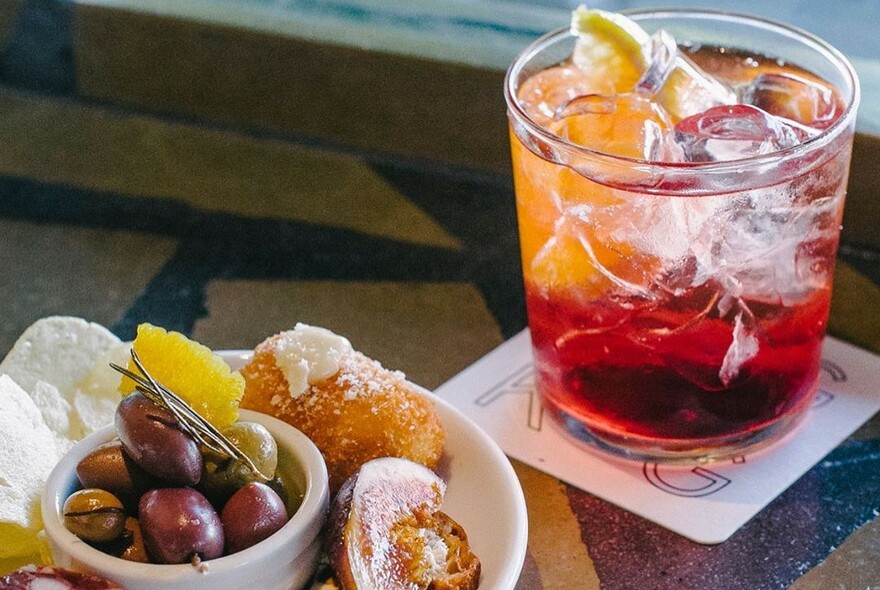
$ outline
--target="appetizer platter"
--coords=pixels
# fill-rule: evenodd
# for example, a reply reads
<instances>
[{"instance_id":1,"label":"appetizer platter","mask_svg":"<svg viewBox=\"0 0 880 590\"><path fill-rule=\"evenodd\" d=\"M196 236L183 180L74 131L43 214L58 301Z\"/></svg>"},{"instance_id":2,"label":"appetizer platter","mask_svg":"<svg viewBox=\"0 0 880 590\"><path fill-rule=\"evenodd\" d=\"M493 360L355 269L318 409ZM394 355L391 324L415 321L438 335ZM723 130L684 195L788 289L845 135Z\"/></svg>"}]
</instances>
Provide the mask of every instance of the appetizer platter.
<instances>
[{"instance_id":1,"label":"appetizer platter","mask_svg":"<svg viewBox=\"0 0 880 590\"><path fill-rule=\"evenodd\" d=\"M181 334L143 323L133 343L121 342L104 328L77 318L53 317L38 321L24 332L0 366L0 439L19 444L20 453L7 444L0 451L0 476L9 484L0 496L0 588L41 588L51 580L60 588L103 588L181 590L239 588L247 584L269 589L502 590L514 588L526 554L527 523L524 496L509 461L489 437L456 409L356 350L347 339L322 328L301 324L268 337L253 350L215 352Z\"/></svg>"}]
</instances>

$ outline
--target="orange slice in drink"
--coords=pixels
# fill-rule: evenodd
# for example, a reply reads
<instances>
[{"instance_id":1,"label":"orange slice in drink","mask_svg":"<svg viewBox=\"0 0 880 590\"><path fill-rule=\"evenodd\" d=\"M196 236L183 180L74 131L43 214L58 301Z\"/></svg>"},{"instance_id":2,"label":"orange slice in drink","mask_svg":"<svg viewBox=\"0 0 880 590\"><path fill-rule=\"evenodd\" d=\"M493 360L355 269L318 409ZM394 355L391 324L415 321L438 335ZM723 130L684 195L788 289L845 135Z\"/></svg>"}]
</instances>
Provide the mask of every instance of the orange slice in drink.
<instances>
[{"instance_id":1,"label":"orange slice in drink","mask_svg":"<svg viewBox=\"0 0 880 590\"><path fill-rule=\"evenodd\" d=\"M556 121L549 126L553 132L573 143L606 154L641 160L656 160L663 159L665 149L673 147L667 133L673 128L672 121L662 108L647 98L635 93L629 93L611 96L591 95L572 100L559 111Z\"/></svg>"},{"instance_id":2,"label":"orange slice in drink","mask_svg":"<svg viewBox=\"0 0 880 590\"><path fill-rule=\"evenodd\" d=\"M568 233L561 233L550 238L537 253L528 266L524 270L526 278L544 292L564 293L575 290L583 296L598 295L601 291L601 286L595 283L602 278L597 272L588 250L584 248L575 235Z\"/></svg>"}]
</instances>

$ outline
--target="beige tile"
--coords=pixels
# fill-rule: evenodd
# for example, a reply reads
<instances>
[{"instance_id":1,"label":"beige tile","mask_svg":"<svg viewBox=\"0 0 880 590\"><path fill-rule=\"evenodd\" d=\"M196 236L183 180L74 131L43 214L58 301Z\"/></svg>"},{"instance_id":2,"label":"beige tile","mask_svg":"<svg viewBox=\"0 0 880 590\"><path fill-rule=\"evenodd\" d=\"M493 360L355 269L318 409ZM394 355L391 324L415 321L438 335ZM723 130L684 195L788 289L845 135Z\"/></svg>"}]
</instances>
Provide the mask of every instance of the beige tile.
<instances>
[{"instance_id":1,"label":"beige tile","mask_svg":"<svg viewBox=\"0 0 880 590\"><path fill-rule=\"evenodd\" d=\"M496 171L509 169L505 106L502 91L503 71L447 63L340 46L230 26L78 3L74 14L75 56L79 91L84 95L145 108L263 129L297 133L387 152L427 158Z\"/></svg>"},{"instance_id":2,"label":"beige tile","mask_svg":"<svg viewBox=\"0 0 880 590\"><path fill-rule=\"evenodd\" d=\"M197 339L214 348L250 348L273 333L290 328L298 321L329 328L348 337L356 348L381 361L386 367L403 370L414 381L428 388L436 387L500 343L502 337L478 290L471 285L455 283L321 282L267 281L216 281L208 284L206 300L207 317L196 322L194 335Z\"/></svg>"},{"instance_id":3,"label":"beige tile","mask_svg":"<svg viewBox=\"0 0 880 590\"><path fill-rule=\"evenodd\" d=\"M132 196L172 199L203 210L227 212L245 216L298 220L359 231L369 234L454 249L460 247L456 239L357 158L295 146L281 141L257 139L236 134L133 115L0 89L0 173Z\"/></svg>"},{"instance_id":4,"label":"beige tile","mask_svg":"<svg viewBox=\"0 0 880 590\"><path fill-rule=\"evenodd\" d=\"M863 134L857 134L854 142L850 176L848 185L847 200L844 212L843 239L871 246L875 248L880 247L880 235L877 231L877 225L880 218L880 201L877 197L880 192L880 169L877 164L880 150L880 137Z\"/></svg>"},{"instance_id":5,"label":"beige tile","mask_svg":"<svg viewBox=\"0 0 880 590\"><path fill-rule=\"evenodd\" d=\"M791 585L790 590L880 590L880 518L876 518L857 530L827 557L825 561L808 572Z\"/></svg>"},{"instance_id":6,"label":"beige tile","mask_svg":"<svg viewBox=\"0 0 880 590\"><path fill-rule=\"evenodd\" d=\"M839 261L835 269L831 310L828 328L829 334L876 353L880 353L880 288L867 277L861 274L852 267Z\"/></svg>"},{"instance_id":7,"label":"beige tile","mask_svg":"<svg viewBox=\"0 0 880 590\"><path fill-rule=\"evenodd\" d=\"M529 554L540 575L540 588L547 590L566 590L576 588L580 590L599 590L600 586L598 575L581 537L580 526L570 507L565 487L559 480L518 461L512 461L526 497L530 527L529 534ZM531 589L536 586L526 586L524 579L520 584ZM523 575L529 574L527 569Z\"/></svg>"},{"instance_id":8,"label":"beige tile","mask_svg":"<svg viewBox=\"0 0 880 590\"><path fill-rule=\"evenodd\" d=\"M27 326L41 317L56 314L81 316L109 327L119 320L151 279L173 254L176 246L174 241L143 234L55 226L0 220L0 315L3 319L0 329L0 355L9 348Z\"/></svg>"}]
</instances>

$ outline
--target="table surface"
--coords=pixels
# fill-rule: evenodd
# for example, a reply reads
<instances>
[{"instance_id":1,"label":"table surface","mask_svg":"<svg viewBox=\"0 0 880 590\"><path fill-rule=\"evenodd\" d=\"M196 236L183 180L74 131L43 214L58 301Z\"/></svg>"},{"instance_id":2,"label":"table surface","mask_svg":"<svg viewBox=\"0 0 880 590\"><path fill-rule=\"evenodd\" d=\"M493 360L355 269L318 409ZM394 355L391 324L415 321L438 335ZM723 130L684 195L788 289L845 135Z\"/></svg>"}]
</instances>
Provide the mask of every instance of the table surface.
<instances>
[{"instance_id":1,"label":"table surface","mask_svg":"<svg viewBox=\"0 0 880 590\"><path fill-rule=\"evenodd\" d=\"M380 86L413 93L376 110L333 85L365 83L353 66L342 76L320 65L343 54L318 42L275 38L275 34L53 0L1 1L0 8L0 356L32 321L50 314L78 315L103 324L123 338L131 338L138 323L146 321L183 332L215 349L247 348L300 320L346 334L356 347L430 389L439 385L526 326L512 186L507 164L499 74L469 66L417 64L433 73L412 83L411 61L381 52L346 48L346 58L367 73L383 72ZM880 419L876 416L832 453L830 460L812 469L723 545L699 545L514 461L525 492L530 516L529 550L518 589L737 588L880 589ZM880 243L877 236L877 138L858 138L830 327L834 335L880 354ZM472 108L440 121L428 120L423 109L448 109L431 95L433 79L458 81ZM309 84L325 89L325 101L306 102ZM274 55L293 61L271 70ZM487 79L495 90L474 92ZM287 92L302 102L289 109Z\"/></svg>"}]
</instances>

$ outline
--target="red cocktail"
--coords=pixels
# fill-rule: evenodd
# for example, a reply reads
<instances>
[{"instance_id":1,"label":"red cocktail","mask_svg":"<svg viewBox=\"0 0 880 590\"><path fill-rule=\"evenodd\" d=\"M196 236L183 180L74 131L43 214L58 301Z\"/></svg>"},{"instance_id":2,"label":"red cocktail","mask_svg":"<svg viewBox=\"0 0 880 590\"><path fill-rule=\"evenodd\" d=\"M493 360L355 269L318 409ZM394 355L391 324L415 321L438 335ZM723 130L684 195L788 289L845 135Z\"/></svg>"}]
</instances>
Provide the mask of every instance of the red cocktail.
<instances>
[{"instance_id":1,"label":"red cocktail","mask_svg":"<svg viewBox=\"0 0 880 590\"><path fill-rule=\"evenodd\" d=\"M782 25L730 14L675 11L620 15L580 9L574 13L572 32L558 31L534 43L511 68L506 85L526 296L540 393L551 414L578 435L622 453L649 458L718 457L771 440L798 422L816 391L848 171L859 85L846 59L822 41Z\"/></svg>"}]
</instances>

